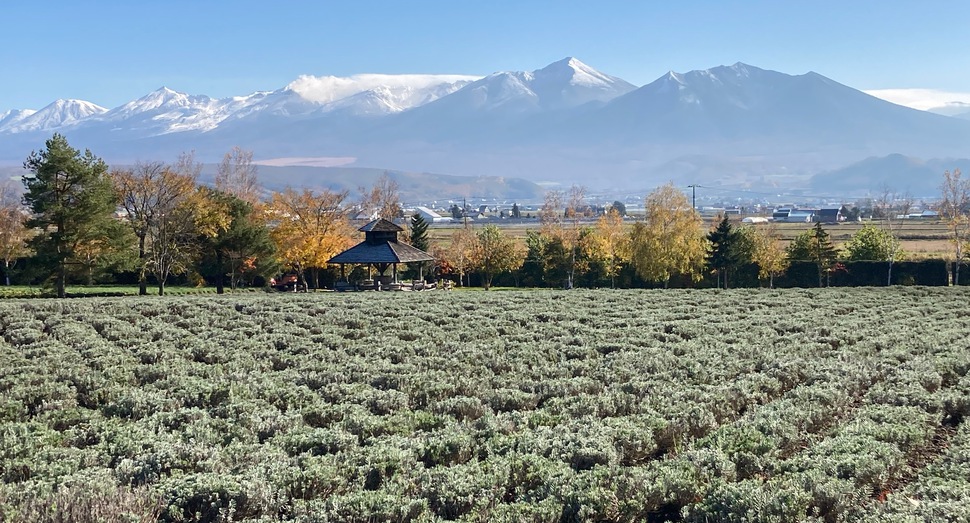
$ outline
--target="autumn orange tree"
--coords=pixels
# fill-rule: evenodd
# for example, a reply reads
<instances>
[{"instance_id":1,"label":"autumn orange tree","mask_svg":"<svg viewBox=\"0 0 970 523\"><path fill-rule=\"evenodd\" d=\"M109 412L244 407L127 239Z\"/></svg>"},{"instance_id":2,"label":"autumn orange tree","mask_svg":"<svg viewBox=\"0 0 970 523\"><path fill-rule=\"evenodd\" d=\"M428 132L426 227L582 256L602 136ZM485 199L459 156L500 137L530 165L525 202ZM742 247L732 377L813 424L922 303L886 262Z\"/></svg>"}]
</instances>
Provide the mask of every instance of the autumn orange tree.
<instances>
[{"instance_id":1,"label":"autumn orange tree","mask_svg":"<svg viewBox=\"0 0 970 523\"><path fill-rule=\"evenodd\" d=\"M319 269L325 267L328 260L353 244L353 230L347 219L345 205L348 193L325 190L319 193L308 189L300 191L288 188L281 192L274 193L266 209L267 220L272 229L271 236L276 246L278 258L283 265L295 272L301 282L306 282L305 272L310 269L313 286L319 288Z\"/></svg>"},{"instance_id":2,"label":"autumn orange tree","mask_svg":"<svg viewBox=\"0 0 970 523\"><path fill-rule=\"evenodd\" d=\"M645 201L645 220L635 224L630 236L631 248L631 262L638 275L646 281L662 282L666 288L675 275L686 276L697 282L701 279L708 246L702 227L702 220L684 193L670 184L658 188L648 195Z\"/></svg>"}]
</instances>

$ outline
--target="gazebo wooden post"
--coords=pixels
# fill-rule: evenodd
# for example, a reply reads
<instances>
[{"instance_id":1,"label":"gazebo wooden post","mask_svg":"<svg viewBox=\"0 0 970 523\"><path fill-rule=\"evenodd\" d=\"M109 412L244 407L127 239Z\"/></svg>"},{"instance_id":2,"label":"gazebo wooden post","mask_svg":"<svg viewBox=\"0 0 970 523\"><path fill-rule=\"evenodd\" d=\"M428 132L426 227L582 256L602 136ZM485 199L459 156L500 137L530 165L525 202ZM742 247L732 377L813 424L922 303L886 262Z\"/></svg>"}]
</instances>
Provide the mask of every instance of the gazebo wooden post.
<instances>
[{"instance_id":1,"label":"gazebo wooden post","mask_svg":"<svg viewBox=\"0 0 970 523\"><path fill-rule=\"evenodd\" d=\"M397 270L397 264L395 263L393 264L392 265L392 273L393 277L392 282L394 283L398 283Z\"/></svg>"},{"instance_id":2,"label":"gazebo wooden post","mask_svg":"<svg viewBox=\"0 0 970 523\"><path fill-rule=\"evenodd\" d=\"M349 283L349 281L345 273L345 264L341 263L340 265L341 271L341 277L345 282Z\"/></svg>"}]
</instances>

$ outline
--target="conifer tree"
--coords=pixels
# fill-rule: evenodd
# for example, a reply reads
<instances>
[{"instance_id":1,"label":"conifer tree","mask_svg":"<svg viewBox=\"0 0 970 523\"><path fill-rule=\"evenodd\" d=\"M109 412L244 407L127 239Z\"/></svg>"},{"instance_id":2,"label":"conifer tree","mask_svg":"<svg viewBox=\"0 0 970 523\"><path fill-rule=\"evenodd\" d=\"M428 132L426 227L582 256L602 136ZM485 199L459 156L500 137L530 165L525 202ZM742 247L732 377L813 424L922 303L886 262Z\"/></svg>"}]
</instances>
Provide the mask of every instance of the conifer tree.
<instances>
[{"instance_id":1,"label":"conifer tree","mask_svg":"<svg viewBox=\"0 0 970 523\"><path fill-rule=\"evenodd\" d=\"M93 245L106 245L117 248L112 232L116 232L114 213L117 202L106 164L87 149L83 154L71 147L63 135L55 134L46 142L44 150L32 152L23 165L29 174L23 176L22 180L26 190L23 198L33 214L27 225L41 232L30 240L30 245L36 254L33 261L36 267L53 278L57 297L65 297L68 272L71 266L78 263L83 251Z\"/></svg>"},{"instance_id":2,"label":"conifer tree","mask_svg":"<svg viewBox=\"0 0 970 523\"><path fill-rule=\"evenodd\" d=\"M829 233L824 230L821 223L816 223L814 227L794 238L788 248L788 258L793 261L810 261L815 263L818 271L819 287L823 286L826 280L837 259L837 251L831 241Z\"/></svg>"},{"instance_id":3,"label":"conifer tree","mask_svg":"<svg viewBox=\"0 0 970 523\"><path fill-rule=\"evenodd\" d=\"M411 217L411 233L410 244L417 249L428 252L429 248L428 229L428 223L420 214L416 213Z\"/></svg>"}]
</instances>

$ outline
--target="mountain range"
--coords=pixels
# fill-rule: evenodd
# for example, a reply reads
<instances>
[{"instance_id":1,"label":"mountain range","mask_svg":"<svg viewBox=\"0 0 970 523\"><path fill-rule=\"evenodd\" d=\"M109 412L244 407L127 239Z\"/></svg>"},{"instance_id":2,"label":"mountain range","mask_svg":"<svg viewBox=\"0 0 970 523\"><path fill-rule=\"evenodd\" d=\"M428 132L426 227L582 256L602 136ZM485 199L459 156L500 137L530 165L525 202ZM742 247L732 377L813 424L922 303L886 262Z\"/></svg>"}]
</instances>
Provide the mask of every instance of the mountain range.
<instances>
[{"instance_id":1,"label":"mountain range","mask_svg":"<svg viewBox=\"0 0 970 523\"><path fill-rule=\"evenodd\" d=\"M826 175L873 158L905 157L935 167L935 158L970 158L970 122L961 106L950 107L938 114L892 104L813 72L791 75L739 63L683 73L671 72L641 87L592 68L574 58L567 58L533 71L502 71L482 77L459 75L409 75L303 76L280 89L221 99L178 92L165 87L111 110L82 100L58 100L39 110L11 110L0 114L0 163L19 163L54 132L63 133L75 147L88 148L111 163L174 159L180 152L194 150L201 161L216 161L234 145L252 150L256 158L279 167L292 163L375 168L523 179L541 183L580 183L595 189L643 190L668 181L747 189L821 188L845 179ZM890 171L867 188L864 176L852 189L878 191L877 185L913 186L913 171L887 160Z\"/></svg>"}]
</instances>

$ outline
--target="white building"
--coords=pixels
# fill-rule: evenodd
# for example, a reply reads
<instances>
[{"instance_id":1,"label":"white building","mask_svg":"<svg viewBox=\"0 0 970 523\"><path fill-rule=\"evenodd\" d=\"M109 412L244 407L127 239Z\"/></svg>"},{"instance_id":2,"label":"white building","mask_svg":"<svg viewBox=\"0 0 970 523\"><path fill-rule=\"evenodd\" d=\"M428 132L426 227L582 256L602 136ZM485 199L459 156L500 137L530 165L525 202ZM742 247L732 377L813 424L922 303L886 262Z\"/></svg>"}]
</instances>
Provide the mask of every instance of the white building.
<instances>
[{"instance_id":1,"label":"white building","mask_svg":"<svg viewBox=\"0 0 970 523\"><path fill-rule=\"evenodd\" d=\"M420 206L414 208L414 214L421 215L424 220L429 223L446 223L451 221L451 217L444 217L440 215L434 211L426 207Z\"/></svg>"}]
</instances>

